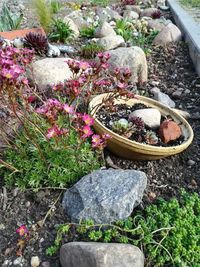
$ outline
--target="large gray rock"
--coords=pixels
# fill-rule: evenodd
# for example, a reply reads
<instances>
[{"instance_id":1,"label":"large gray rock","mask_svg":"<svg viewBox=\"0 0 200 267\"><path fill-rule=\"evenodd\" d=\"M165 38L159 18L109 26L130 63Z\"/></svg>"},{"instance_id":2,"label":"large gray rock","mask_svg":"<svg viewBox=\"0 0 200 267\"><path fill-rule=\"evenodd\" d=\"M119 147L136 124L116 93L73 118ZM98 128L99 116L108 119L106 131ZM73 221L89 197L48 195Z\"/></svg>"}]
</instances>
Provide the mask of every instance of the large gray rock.
<instances>
[{"instance_id":1,"label":"large gray rock","mask_svg":"<svg viewBox=\"0 0 200 267\"><path fill-rule=\"evenodd\" d=\"M60 260L62 267L144 267L144 256L138 247L131 245L127 244L109 243L111 244L106 243L86 242L73 242L65 244L61 247L60 254Z\"/></svg>"},{"instance_id":2,"label":"large gray rock","mask_svg":"<svg viewBox=\"0 0 200 267\"><path fill-rule=\"evenodd\" d=\"M66 191L63 201L63 206L67 214L71 219L73 221L77 221L91 219L98 223L109 223L114 221L128 218L132 212L134 207L140 203L143 196L144 189L146 188L147 180L145 173L133 170L118 170L111 169L107 170L97 170L85 176L72 187Z\"/></svg>"},{"instance_id":3,"label":"large gray rock","mask_svg":"<svg viewBox=\"0 0 200 267\"><path fill-rule=\"evenodd\" d=\"M69 58L44 58L46 59L39 60L34 62L32 66L32 73L28 73L30 79L34 80L38 86L40 90L46 90L47 85L54 84L61 82L72 77L72 73L68 66L66 62L65 61Z\"/></svg>"},{"instance_id":4,"label":"large gray rock","mask_svg":"<svg viewBox=\"0 0 200 267\"><path fill-rule=\"evenodd\" d=\"M140 6L138 5L126 5L125 8L125 10L128 10L135 11L139 16L141 12Z\"/></svg>"},{"instance_id":5,"label":"large gray rock","mask_svg":"<svg viewBox=\"0 0 200 267\"><path fill-rule=\"evenodd\" d=\"M147 80L147 63L145 54L143 50L139 47L133 46L135 47L122 48L118 48L114 50L109 51L111 57L109 61L111 67L126 67L130 69L132 73L131 79L130 80L134 83L139 81L142 82L146 82Z\"/></svg>"},{"instance_id":6,"label":"large gray rock","mask_svg":"<svg viewBox=\"0 0 200 267\"><path fill-rule=\"evenodd\" d=\"M152 44L159 45L163 46L168 44L172 42L176 42L181 40L182 36L181 32L177 26L172 23L169 23L168 25L164 27L161 31L155 38Z\"/></svg>"},{"instance_id":7,"label":"large gray rock","mask_svg":"<svg viewBox=\"0 0 200 267\"><path fill-rule=\"evenodd\" d=\"M96 38L100 38L105 37L109 35L113 35L116 36L116 33L112 27L109 23L105 21L105 22L99 25L95 31L95 36Z\"/></svg>"},{"instance_id":8,"label":"large gray rock","mask_svg":"<svg viewBox=\"0 0 200 267\"><path fill-rule=\"evenodd\" d=\"M122 46L126 43L125 42L123 37L119 35L115 35L111 34L112 35L109 35L105 37L98 39L97 42L99 45L103 46L106 51L109 50L114 49L120 46Z\"/></svg>"}]
</instances>

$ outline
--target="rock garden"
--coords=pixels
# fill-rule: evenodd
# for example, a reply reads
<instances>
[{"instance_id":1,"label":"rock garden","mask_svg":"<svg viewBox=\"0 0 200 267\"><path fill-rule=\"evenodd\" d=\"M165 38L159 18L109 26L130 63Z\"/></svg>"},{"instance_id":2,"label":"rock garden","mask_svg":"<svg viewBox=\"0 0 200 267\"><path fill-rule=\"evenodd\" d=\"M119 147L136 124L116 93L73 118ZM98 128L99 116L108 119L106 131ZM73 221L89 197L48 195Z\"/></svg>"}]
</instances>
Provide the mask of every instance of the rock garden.
<instances>
[{"instance_id":1,"label":"rock garden","mask_svg":"<svg viewBox=\"0 0 200 267\"><path fill-rule=\"evenodd\" d=\"M190 57L183 33L177 26L166 0L123 0L119 1L99 0L84 1L44 0L5 0L0 3L0 265L4 267L12 266L25 267L163 267L200 267L200 124L200 80ZM198 1L193 1L193 6L198 7Z\"/></svg>"}]
</instances>

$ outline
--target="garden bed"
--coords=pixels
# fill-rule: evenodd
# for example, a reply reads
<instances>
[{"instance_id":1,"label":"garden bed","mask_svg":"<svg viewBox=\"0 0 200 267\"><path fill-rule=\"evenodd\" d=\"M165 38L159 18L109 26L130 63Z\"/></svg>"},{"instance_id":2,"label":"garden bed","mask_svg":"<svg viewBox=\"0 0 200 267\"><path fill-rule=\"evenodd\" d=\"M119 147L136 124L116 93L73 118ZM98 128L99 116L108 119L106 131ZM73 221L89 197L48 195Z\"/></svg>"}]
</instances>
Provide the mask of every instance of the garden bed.
<instances>
[{"instance_id":1,"label":"garden bed","mask_svg":"<svg viewBox=\"0 0 200 267\"><path fill-rule=\"evenodd\" d=\"M143 201L137 209L141 211L150 204L154 203L160 196L167 200L173 197L180 199L180 189L182 188L191 193L196 192L200 194L200 126L199 124L200 116L199 108L200 104L200 80L194 70L187 46L184 42L172 44L166 47L153 47L147 57L148 71L148 81L146 85L140 86L138 91L142 94L151 95L150 90L155 87L159 87L161 91L167 94L175 101L177 108L190 112L191 117L189 121L194 131L194 140L190 147L182 153L171 157L154 161L134 161L126 160L116 157L112 153L105 149L106 167L141 170L145 172L148 178L148 184L144 196ZM38 256L42 263L41 267L60 267L59 255L51 256L46 256L46 249L52 245L56 235L56 231L55 226L66 222L67 220L62 209L61 202L65 188L43 188L36 191L30 188L22 192L19 188L6 189L3 177L0 178L0 265L7 267L14 262L20 255L20 246L17 245L18 237L15 230L22 225L25 225L30 231L31 238L27 243L21 259L24 261L18 266L29 267L31 256ZM25 17L25 24L31 26L28 21L31 20L31 13L29 8L30 16ZM76 234L69 239L75 240L79 238ZM4 107L0 115L4 116L6 107ZM26 1L21 3L27 7ZM2 264L7 261L8 265ZM176 94L177 91L182 93Z\"/></svg>"}]
</instances>

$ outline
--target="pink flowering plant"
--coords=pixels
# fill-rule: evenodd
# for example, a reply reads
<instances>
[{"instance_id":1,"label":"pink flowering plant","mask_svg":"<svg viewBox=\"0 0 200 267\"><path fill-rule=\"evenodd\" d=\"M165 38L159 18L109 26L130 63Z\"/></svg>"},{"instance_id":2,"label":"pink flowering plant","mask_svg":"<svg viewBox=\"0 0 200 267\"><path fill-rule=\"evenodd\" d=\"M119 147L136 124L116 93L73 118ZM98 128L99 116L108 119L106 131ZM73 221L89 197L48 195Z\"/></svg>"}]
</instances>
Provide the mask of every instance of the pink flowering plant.
<instances>
[{"instance_id":1,"label":"pink flowering plant","mask_svg":"<svg viewBox=\"0 0 200 267\"><path fill-rule=\"evenodd\" d=\"M98 54L99 61L89 63L84 61L68 60L67 63L72 71L73 77L67 81L52 86L54 97L46 99L39 95L30 87L25 75L25 67L30 63L33 58L33 52L26 49L5 48L0 50L0 59L2 63L0 68L1 82L1 96L10 106L12 112L15 116L22 127L15 141L7 142L12 144L11 148L7 149L4 154L4 158L1 162L1 170L5 179L6 184L10 186L15 185L22 188L31 187L37 188L43 186L65 187L71 185L83 176L91 171L100 167L103 159L103 150L110 136L106 134L100 135L95 134L93 129L94 119L87 112L89 102L92 96L104 92L111 92L109 98L105 100L105 104L110 105L114 101L114 97L120 96L133 97L132 93L129 92L129 86L128 81L131 75L129 69L115 69L109 72L109 66L108 61L111 56L107 53L102 53Z\"/></svg>"}]
</instances>

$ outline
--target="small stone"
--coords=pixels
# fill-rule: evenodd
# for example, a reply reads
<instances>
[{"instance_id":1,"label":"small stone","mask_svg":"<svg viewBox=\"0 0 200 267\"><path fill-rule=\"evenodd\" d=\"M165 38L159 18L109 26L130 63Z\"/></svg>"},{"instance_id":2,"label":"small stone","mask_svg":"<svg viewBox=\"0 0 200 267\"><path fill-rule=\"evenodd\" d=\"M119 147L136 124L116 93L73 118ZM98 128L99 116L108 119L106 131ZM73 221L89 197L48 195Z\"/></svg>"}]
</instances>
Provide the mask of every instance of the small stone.
<instances>
[{"instance_id":1,"label":"small stone","mask_svg":"<svg viewBox=\"0 0 200 267\"><path fill-rule=\"evenodd\" d=\"M192 179L192 180L191 182L192 186L197 187L198 185L196 181L197 180Z\"/></svg>"},{"instance_id":2,"label":"small stone","mask_svg":"<svg viewBox=\"0 0 200 267\"><path fill-rule=\"evenodd\" d=\"M161 9L163 11L168 11L169 9L169 7L164 5L161 6L160 4L159 9Z\"/></svg>"},{"instance_id":3,"label":"small stone","mask_svg":"<svg viewBox=\"0 0 200 267\"><path fill-rule=\"evenodd\" d=\"M144 122L149 128L154 129L158 128L160 126L161 114L159 110L157 109L151 108L147 108L145 109L141 109L133 111L129 116L129 120L131 120L131 117L137 117L141 118Z\"/></svg>"},{"instance_id":4,"label":"small stone","mask_svg":"<svg viewBox=\"0 0 200 267\"><path fill-rule=\"evenodd\" d=\"M13 261L13 265L18 265L22 267L25 265L23 265L25 262L25 260L22 256L17 258Z\"/></svg>"},{"instance_id":5,"label":"small stone","mask_svg":"<svg viewBox=\"0 0 200 267\"><path fill-rule=\"evenodd\" d=\"M71 54L75 54L76 52L76 51L72 46L64 45L56 45L58 49L59 49L61 53L66 53L70 55Z\"/></svg>"},{"instance_id":6,"label":"small stone","mask_svg":"<svg viewBox=\"0 0 200 267\"><path fill-rule=\"evenodd\" d=\"M30 200L29 202L28 200L25 205L27 209L28 208L29 208L31 204Z\"/></svg>"},{"instance_id":7,"label":"small stone","mask_svg":"<svg viewBox=\"0 0 200 267\"><path fill-rule=\"evenodd\" d=\"M191 91L188 89L187 89L183 92L186 94L190 94Z\"/></svg>"},{"instance_id":8,"label":"small stone","mask_svg":"<svg viewBox=\"0 0 200 267\"><path fill-rule=\"evenodd\" d=\"M41 263L41 267L50 267L50 262L46 261Z\"/></svg>"},{"instance_id":9,"label":"small stone","mask_svg":"<svg viewBox=\"0 0 200 267\"><path fill-rule=\"evenodd\" d=\"M180 90L176 90L176 91L172 93L173 98L177 99L181 99L180 98L182 94L182 91Z\"/></svg>"},{"instance_id":10,"label":"small stone","mask_svg":"<svg viewBox=\"0 0 200 267\"><path fill-rule=\"evenodd\" d=\"M48 44L48 49L47 56L50 57L56 57L60 56L61 53L58 47L54 45Z\"/></svg>"},{"instance_id":11,"label":"small stone","mask_svg":"<svg viewBox=\"0 0 200 267\"><path fill-rule=\"evenodd\" d=\"M154 97L153 95L153 99L154 99L167 106L173 108L175 107L175 102L166 94L161 92L159 88L155 87L151 89L150 92L153 93Z\"/></svg>"},{"instance_id":12,"label":"small stone","mask_svg":"<svg viewBox=\"0 0 200 267\"><path fill-rule=\"evenodd\" d=\"M38 267L40 264L40 260L38 256L33 256L31 259L31 267Z\"/></svg>"},{"instance_id":13,"label":"small stone","mask_svg":"<svg viewBox=\"0 0 200 267\"><path fill-rule=\"evenodd\" d=\"M6 228L4 224L2 222L0 225L0 231L5 229Z\"/></svg>"},{"instance_id":14,"label":"small stone","mask_svg":"<svg viewBox=\"0 0 200 267\"><path fill-rule=\"evenodd\" d=\"M23 48L24 47L24 43L21 38L16 38L15 40L14 38L13 45L17 48Z\"/></svg>"},{"instance_id":15,"label":"small stone","mask_svg":"<svg viewBox=\"0 0 200 267\"><path fill-rule=\"evenodd\" d=\"M166 144L177 139L181 136L182 132L180 127L175 121L169 120L164 120L160 126L159 131L159 135L163 142Z\"/></svg>"},{"instance_id":16,"label":"small stone","mask_svg":"<svg viewBox=\"0 0 200 267\"><path fill-rule=\"evenodd\" d=\"M189 166L191 166L195 165L196 162L193 160L189 159L187 162L188 167Z\"/></svg>"},{"instance_id":17,"label":"small stone","mask_svg":"<svg viewBox=\"0 0 200 267\"><path fill-rule=\"evenodd\" d=\"M143 10L140 15L142 17L151 17L153 13L154 14L156 12L158 12L158 9L156 8L147 8Z\"/></svg>"}]
</instances>

